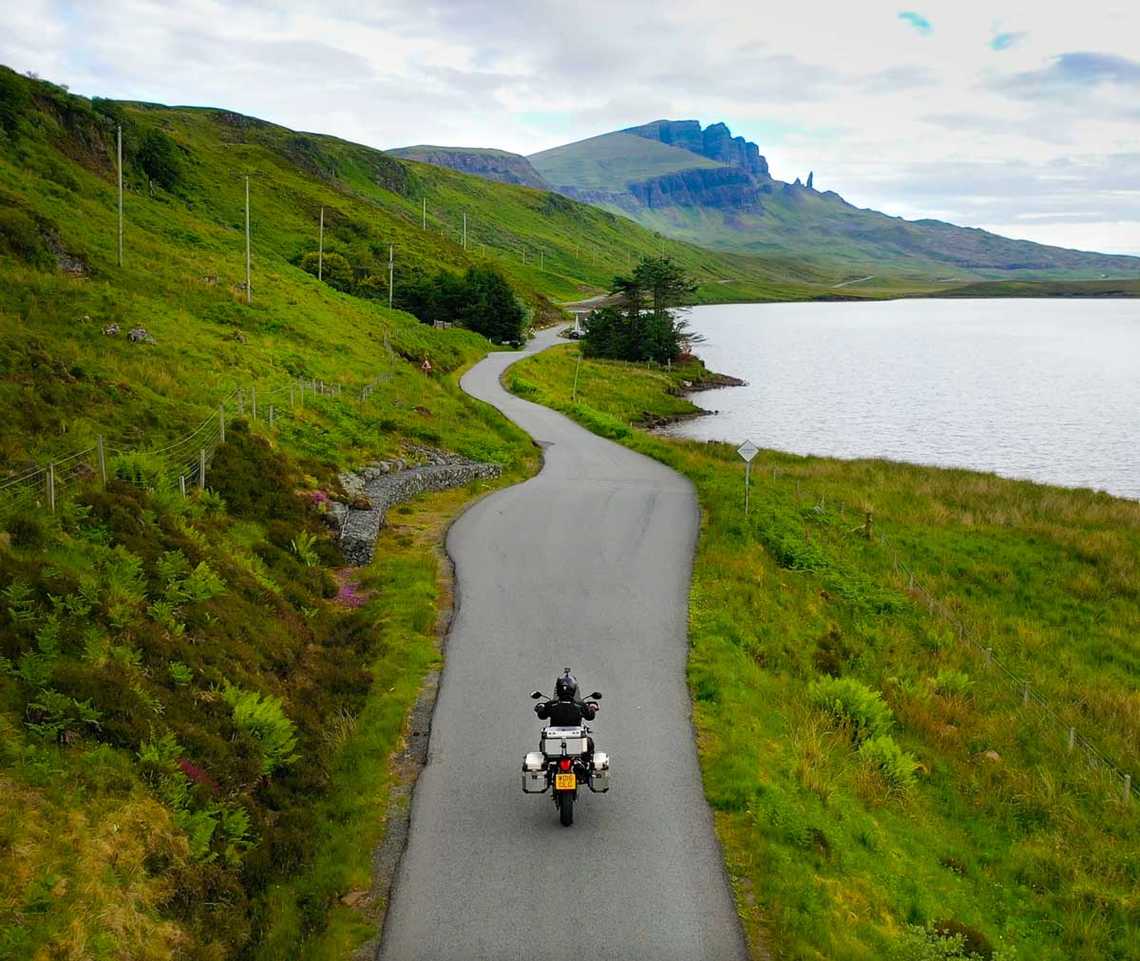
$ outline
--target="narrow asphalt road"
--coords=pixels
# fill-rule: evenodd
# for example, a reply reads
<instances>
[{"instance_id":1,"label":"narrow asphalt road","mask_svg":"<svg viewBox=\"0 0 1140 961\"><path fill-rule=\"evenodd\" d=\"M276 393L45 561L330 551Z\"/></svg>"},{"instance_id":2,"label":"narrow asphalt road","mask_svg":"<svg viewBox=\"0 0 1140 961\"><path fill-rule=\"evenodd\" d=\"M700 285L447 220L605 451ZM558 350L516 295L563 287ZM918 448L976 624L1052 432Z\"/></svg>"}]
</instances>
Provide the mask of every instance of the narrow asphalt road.
<instances>
[{"instance_id":1,"label":"narrow asphalt road","mask_svg":"<svg viewBox=\"0 0 1140 961\"><path fill-rule=\"evenodd\" d=\"M447 547L456 565L459 601L431 731L429 760L415 788L409 844L401 864L380 950L381 961L494 961L598 958L667 961L735 961L747 956L701 786L685 685L687 594L699 515L689 482L663 466L585 431L560 414L505 393L498 377L520 354L496 352L474 367L461 381L465 391L498 407L545 448L545 464L538 477L487 497L467 511L452 528ZM519 784L522 755L536 749L540 723L533 714L530 690L549 691L563 666L572 667L585 691L601 690L605 697L593 727L596 744L612 756L612 790L604 796L582 792L571 828L561 827L549 795L524 795ZM554 344L553 332L543 332L527 352Z\"/></svg>"}]
</instances>

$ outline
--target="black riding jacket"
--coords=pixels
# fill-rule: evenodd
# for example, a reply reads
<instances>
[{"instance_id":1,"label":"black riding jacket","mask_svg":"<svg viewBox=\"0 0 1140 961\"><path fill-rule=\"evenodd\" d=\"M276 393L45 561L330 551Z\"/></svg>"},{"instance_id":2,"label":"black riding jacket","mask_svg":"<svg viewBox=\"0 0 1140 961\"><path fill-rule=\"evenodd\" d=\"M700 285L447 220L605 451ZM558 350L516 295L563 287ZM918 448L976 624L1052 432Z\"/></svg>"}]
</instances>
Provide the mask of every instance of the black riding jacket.
<instances>
[{"instance_id":1,"label":"black riding jacket","mask_svg":"<svg viewBox=\"0 0 1140 961\"><path fill-rule=\"evenodd\" d=\"M596 706L578 699L568 701L550 700L536 704L534 709L539 719L548 720L552 726L567 727L577 726L583 721L593 720L597 710Z\"/></svg>"}]
</instances>

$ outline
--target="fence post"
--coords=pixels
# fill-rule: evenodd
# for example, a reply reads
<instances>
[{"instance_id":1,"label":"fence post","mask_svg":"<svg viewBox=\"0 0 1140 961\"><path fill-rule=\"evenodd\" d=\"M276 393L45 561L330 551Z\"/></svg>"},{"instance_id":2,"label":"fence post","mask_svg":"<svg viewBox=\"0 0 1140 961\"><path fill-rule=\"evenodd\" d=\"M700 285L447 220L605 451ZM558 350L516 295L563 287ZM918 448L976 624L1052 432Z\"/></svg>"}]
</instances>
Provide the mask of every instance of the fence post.
<instances>
[{"instance_id":1,"label":"fence post","mask_svg":"<svg viewBox=\"0 0 1140 961\"><path fill-rule=\"evenodd\" d=\"M54 462L48 465L47 480L47 491L49 506L50 510L54 513L56 508L56 499Z\"/></svg>"},{"instance_id":2,"label":"fence post","mask_svg":"<svg viewBox=\"0 0 1140 961\"><path fill-rule=\"evenodd\" d=\"M186 496L186 478L184 474L179 474L179 482L181 495L184 497Z\"/></svg>"},{"instance_id":3,"label":"fence post","mask_svg":"<svg viewBox=\"0 0 1140 961\"><path fill-rule=\"evenodd\" d=\"M270 404L269 411L269 426L272 430L274 423L274 406Z\"/></svg>"},{"instance_id":4,"label":"fence post","mask_svg":"<svg viewBox=\"0 0 1140 961\"><path fill-rule=\"evenodd\" d=\"M219 415L220 443L225 444L225 412L224 403L219 405Z\"/></svg>"},{"instance_id":5,"label":"fence post","mask_svg":"<svg viewBox=\"0 0 1140 961\"><path fill-rule=\"evenodd\" d=\"M1068 735L1068 751L1070 752L1074 749L1075 743L1075 727L1071 726L1070 725Z\"/></svg>"},{"instance_id":6,"label":"fence post","mask_svg":"<svg viewBox=\"0 0 1140 961\"><path fill-rule=\"evenodd\" d=\"M1023 705L1028 705L1030 697L1030 690L1028 682L1023 682Z\"/></svg>"},{"instance_id":7,"label":"fence post","mask_svg":"<svg viewBox=\"0 0 1140 961\"><path fill-rule=\"evenodd\" d=\"M305 385L303 379L299 383L299 405L303 410L304 403Z\"/></svg>"},{"instance_id":8,"label":"fence post","mask_svg":"<svg viewBox=\"0 0 1140 961\"><path fill-rule=\"evenodd\" d=\"M206 478L206 455L205 448L200 448L198 485L201 490L205 490Z\"/></svg>"},{"instance_id":9,"label":"fence post","mask_svg":"<svg viewBox=\"0 0 1140 961\"><path fill-rule=\"evenodd\" d=\"M257 417L257 411L256 386L251 387L251 419L256 421Z\"/></svg>"},{"instance_id":10,"label":"fence post","mask_svg":"<svg viewBox=\"0 0 1140 961\"><path fill-rule=\"evenodd\" d=\"M107 476L104 443L104 438L100 434L97 439L97 453L98 467L103 486L105 487L107 482Z\"/></svg>"},{"instance_id":11,"label":"fence post","mask_svg":"<svg viewBox=\"0 0 1140 961\"><path fill-rule=\"evenodd\" d=\"M1123 799L1125 803L1129 803L1131 800L1131 774L1123 774Z\"/></svg>"},{"instance_id":12,"label":"fence post","mask_svg":"<svg viewBox=\"0 0 1140 961\"><path fill-rule=\"evenodd\" d=\"M238 410L239 416L244 416L244 389L239 389L237 393L238 403Z\"/></svg>"},{"instance_id":13,"label":"fence post","mask_svg":"<svg viewBox=\"0 0 1140 961\"><path fill-rule=\"evenodd\" d=\"M864 536L866 540L870 541L872 539L873 525L873 512L868 509L865 513ZM797 503L799 490L797 481Z\"/></svg>"},{"instance_id":14,"label":"fence post","mask_svg":"<svg viewBox=\"0 0 1140 961\"><path fill-rule=\"evenodd\" d=\"M292 410L294 407L294 396L295 386L292 381L289 388L290 394L290 409Z\"/></svg>"},{"instance_id":15,"label":"fence post","mask_svg":"<svg viewBox=\"0 0 1140 961\"><path fill-rule=\"evenodd\" d=\"M993 658L993 652L992 647L985 647L985 654L987 667L992 666Z\"/></svg>"}]
</instances>

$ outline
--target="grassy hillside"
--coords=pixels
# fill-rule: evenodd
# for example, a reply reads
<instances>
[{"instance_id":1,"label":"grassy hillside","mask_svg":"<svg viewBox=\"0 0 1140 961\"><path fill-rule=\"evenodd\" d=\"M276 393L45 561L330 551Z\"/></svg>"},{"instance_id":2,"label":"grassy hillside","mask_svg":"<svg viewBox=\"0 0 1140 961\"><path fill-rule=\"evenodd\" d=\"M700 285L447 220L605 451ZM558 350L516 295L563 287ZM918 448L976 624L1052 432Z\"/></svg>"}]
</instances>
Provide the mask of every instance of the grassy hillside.
<instances>
[{"instance_id":1,"label":"grassy hillside","mask_svg":"<svg viewBox=\"0 0 1140 961\"><path fill-rule=\"evenodd\" d=\"M695 481L703 517L691 591L689 679L705 787L756 956L836 961L970 957L1061 961L1135 958L1140 926L1140 799L1124 800L1121 773L1090 762L1092 748L1135 777L1140 771L1140 645L1140 505L1125 500L972 473L875 461L842 461L762 451L754 462L750 515L742 511L743 464L731 446L668 440L629 427L629 421L679 413L684 402L666 393L682 375L602 361L583 361L573 405L576 347L567 345L519 363L507 378L515 392L565 411L595 431L668 463Z\"/></svg>"},{"instance_id":2,"label":"grassy hillside","mask_svg":"<svg viewBox=\"0 0 1140 961\"><path fill-rule=\"evenodd\" d=\"M724 165L687 150L624 132L613 132L531 155L527 158L549 183L558 186L569 185L584 190L623 192L629 182L693 168L716 168Z\"/></svg>"},{"instance_id":3,"label":"grassy hillside","mask_svg":"<svg viewBox=\"0 0 1140 961\"><path fill-rule=\"evenodd\" d=\"M1095 280L1106 277L1136 279L1140 274L1140 258L1087 253L1004 238L981 230L932 221L909 221L847 204L839 195L777 185L773 193L761 196L758 210L726 210L702 207L668 207L625 212L644 225L672 237L716 248L766 256L798 257L810 263L848 271L847 277L871 275L881 278L922 280L927 288L980 279L1004 279L1012 283L1040 280Z\"/></svg>"},{"instance_id":4,"label":"grassy hillside","mask_svg":"<svg viewBox=\"0 0 1140 961\"><path fill-rule=\"evenodd\" d=\"M448 599L438 545L445 520L487 485L426 497L393 512L372 566L345 571L322 513L341 471L379 457L415 460L424 444L502 465L505 483L534 471L537 461L527 437L457 389L455 374L490 347L469 331L435 331L377 301L340 294L294 265L313 243L313 217L324 203L328 243L370 270L394 239L406 260L464 266L460 248L403 217L415 173L379 154L333 141L318 142L232 114L88 102L45 84L0 73L0 393L6 414L0 433L0 481L105 438L109 483L93 472L67 471L53 512L42 489L19 504L0 494L0 958L191 959L340 957L375 930L379 903L370 898L371 851L383 834L388 791L401 775L388 764L424 675L437 664L437 621ZM206 490L182 495L171 477L197 460L196 440L163 449L217 413L226 398L226 441L213 453ZM112 130L121 121L127 134L126 260L116 266ZM245 173L253 178L253 304L245 303L242 211ZM518 269L515 283L537 311L543 309L544 288ZM341 387L292 399L286 385L304 380ZM430 182L461 194L465 178L432 171ZM144 326L155 342L129 343L126 330ZM418 369L425 354L434 362L431 378ZM235 387L244 390L243 414L232 399ZM477 199L494 189L477 181Z\"/></svg>"},{"instance_id":5,"label":"grassy hillside","mask_svg":"<svg viewBox=\"0 0 1140 961\"><path fill-rule=\"evenodd\" d=\"M385 151L389 156L441 166L483 177L497 182L523 185L548 191L550 187L524 156L497 149L485 148L447 147L428 145L419 145Z\"/></svg>"}]
</instances>

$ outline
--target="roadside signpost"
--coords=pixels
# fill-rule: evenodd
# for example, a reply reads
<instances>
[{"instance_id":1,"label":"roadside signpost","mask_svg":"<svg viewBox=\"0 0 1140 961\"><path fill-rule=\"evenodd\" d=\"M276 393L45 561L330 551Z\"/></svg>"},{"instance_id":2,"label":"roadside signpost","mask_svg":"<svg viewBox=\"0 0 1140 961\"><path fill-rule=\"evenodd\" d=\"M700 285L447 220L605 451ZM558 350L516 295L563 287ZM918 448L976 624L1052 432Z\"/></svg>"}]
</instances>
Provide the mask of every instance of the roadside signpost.
<instances>
[{"instance_id":1,"label":"roadside signpost","mask_svg":"<svg viewBox=\"0 0 1140 961\"><path fill-rule=\"evenodd\" d=\"M746 467L745 478L745 512L747 517L750 507L750 472L751 462L759 451L759 449L754 443L749 440L745 440L743 444L737 449L737 452L745 462Z\"/></svg>"}]
</instances>

